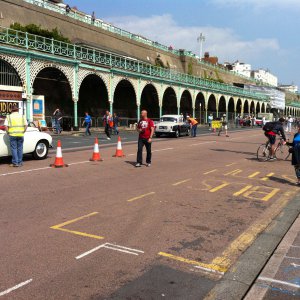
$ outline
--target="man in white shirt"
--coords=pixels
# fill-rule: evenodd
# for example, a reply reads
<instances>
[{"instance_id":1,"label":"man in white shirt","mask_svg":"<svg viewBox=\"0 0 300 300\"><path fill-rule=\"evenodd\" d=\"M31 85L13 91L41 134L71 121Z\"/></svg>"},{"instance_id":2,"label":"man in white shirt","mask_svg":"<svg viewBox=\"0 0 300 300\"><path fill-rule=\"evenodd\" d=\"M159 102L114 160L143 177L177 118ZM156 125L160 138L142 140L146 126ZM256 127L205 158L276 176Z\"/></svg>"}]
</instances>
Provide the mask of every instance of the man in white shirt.
<instances>
[{"instance_id":1,"label":"man in white shirt","mask_svg":"<svg viewBox=\"0 0 300 300\"><path fill-rule=\"evenodd\" d=\"M287 121L287 130L290 134L292 131L292 125L294 121L294 120L290 114Z\"/></svg>"}]
</instances>

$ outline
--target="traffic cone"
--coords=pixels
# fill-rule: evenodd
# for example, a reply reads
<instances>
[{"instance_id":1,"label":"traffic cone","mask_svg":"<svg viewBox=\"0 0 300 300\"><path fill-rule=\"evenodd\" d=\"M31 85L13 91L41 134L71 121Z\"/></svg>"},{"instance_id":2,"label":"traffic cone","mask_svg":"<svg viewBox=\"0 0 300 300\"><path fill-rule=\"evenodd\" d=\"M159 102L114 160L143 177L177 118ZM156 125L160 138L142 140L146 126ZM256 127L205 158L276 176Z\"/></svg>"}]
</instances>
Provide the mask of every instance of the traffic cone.
<instances>
[{"instance_id":1,"label":"traffic cone","mask_svg":"<svg viewBox=\"0 0 300 300\"><path fill-rule=\"evenodd\" d=\"M118 136L118 140L117 145L116 154L112 156L115 157L123 157L125 156L122 149L121 140L120 136Z\"/></svg>"},{"instance_id":2,"label":"traffic cone","mask_svg":"<svg viewBox=\"0 0 300 300\"><path fill-rule=\"evenodd\" d=\"M101 158L99 150L99 146L98 139L97 137L95 138L94 149L93 154L91 159L89 160L92 161L104 161Z\"/></svg>"},{"instance_id":3,"label":"traffic cone","mask_svg":"<svg viewBox=\"0 0 300 300\"><path fill-rule=\"evenodd\" d=\"M55 161L54 164L51 164L50 167L57 168L69 167L68 166L68 165L64 163L62 155L61 142L59 139L57 143L57 148Z\"/></svg>"}]
</instances>

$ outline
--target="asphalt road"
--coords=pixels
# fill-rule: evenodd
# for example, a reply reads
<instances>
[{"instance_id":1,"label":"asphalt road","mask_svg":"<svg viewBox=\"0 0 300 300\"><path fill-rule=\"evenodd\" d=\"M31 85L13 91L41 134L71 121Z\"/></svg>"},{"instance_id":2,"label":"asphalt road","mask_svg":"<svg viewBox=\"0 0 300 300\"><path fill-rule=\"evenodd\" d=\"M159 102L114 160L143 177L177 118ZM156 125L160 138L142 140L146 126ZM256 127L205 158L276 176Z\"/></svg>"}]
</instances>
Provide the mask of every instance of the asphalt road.
<instances>
[{"instance_id":1,"label":"asphalt road","mask_svg":"<svg viewBox=\"0 0 300 300\"><path fill-rule=\"evenodd\" d=\"M298 191L290 162L282 161L259 163L254 156L259 144L265 141L260 130L233 132L229 138L206 135L195 138L165 139L153 142L153 164L151 168L134 168L136 144L123 144L126 158L113 158L115 147L100 147L101 155L105 161L98 163L88 161L92 154L92 149L64 153L64 161L70 166L61 170L48 167L54 160L54 153L45 161L26 160L23 169L10 169L5 162L0 165L1 171L0 225L1 231L0 263L1 267L0 290L0 299L201 299L205 299L209 293L236 264L244 252L269 225ZM63 137L63 145L67 147L67 137Z\"/></svg>"}]
</instances>

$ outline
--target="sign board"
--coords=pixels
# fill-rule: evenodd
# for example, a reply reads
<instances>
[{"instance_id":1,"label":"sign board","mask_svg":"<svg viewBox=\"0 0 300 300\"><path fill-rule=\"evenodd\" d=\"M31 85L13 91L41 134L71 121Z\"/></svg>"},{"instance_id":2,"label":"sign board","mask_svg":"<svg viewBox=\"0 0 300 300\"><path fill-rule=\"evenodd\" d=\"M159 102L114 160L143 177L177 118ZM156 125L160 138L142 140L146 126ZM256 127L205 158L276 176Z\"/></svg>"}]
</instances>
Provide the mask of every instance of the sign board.
<instances>
[{"instance_id":1,"label":"sign board","mask_svg":"<svg viewBox=\"0 0 300 300\"><path fill-rule=\"evenodd\" d=\"M222 122L219 120L213 120L212 123L212 128L214 129L218 129L222 127Z\"/></svg>"},{"instance_id":2,"label":"sign board","mask_svg":"<svg viewBox=\"0 0 300 300\"><path fill-rule=\"evenodd\" d=\"M275 88L271 87L264 86L244 85L244 89L245 89L251 92L256 92L261 94L265 94L265 95L270 97L270 103L271 109L273 108L283 110L285 109L285 93Z\"/></svg>"},{"instance_id":3,"label":"sign board","mask_svg":"<svg viewBox=\"0 0 300 300\"><path fill-rule=\"evenodd\" d=\"M32 106L33 120L36 121L44 120L45 118L45 111L44 100L44 96L41 96L33 95L32 100Z\"/></svg>"},{"instance_id":4,"label":"sign board","mask_svg":"<svg viewBox=\"0 0 300 300\"><path fill-rule=\"evenodd\" d=\"M17 106L19 107L19 113L22 114L23 112L23 103L22 101L18 101L2 100L0 98L0 115L7 115L11 113L12 111L12 107L16 105Z\"/></svg>"}]
</instances>

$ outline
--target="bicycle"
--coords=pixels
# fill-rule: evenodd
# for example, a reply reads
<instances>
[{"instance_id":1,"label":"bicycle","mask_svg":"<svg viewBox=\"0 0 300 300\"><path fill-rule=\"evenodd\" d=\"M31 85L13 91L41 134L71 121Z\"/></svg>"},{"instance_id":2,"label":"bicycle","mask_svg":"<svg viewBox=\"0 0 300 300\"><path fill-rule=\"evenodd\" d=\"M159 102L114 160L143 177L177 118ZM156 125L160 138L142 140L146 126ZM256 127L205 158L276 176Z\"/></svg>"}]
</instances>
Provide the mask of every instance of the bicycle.
<instances>
[{"instance_id":1,"label":"bicycle","mask_svg":"<svg viewBox=\"0 0 300 300\"><path fill-rule=\"evenodd\" d=\"M278 159L283 160L287 160L289 157L291 153L290 152L290 146L287 146L289 145L283 143L283 139L281 137L275 149L275 157ZM257 157L258 161L262 161L260 162L266 161L270 159L271 146L269 141L268 141L265 143L260 145L257 150Z\"/></svg>"}]
</instances>

